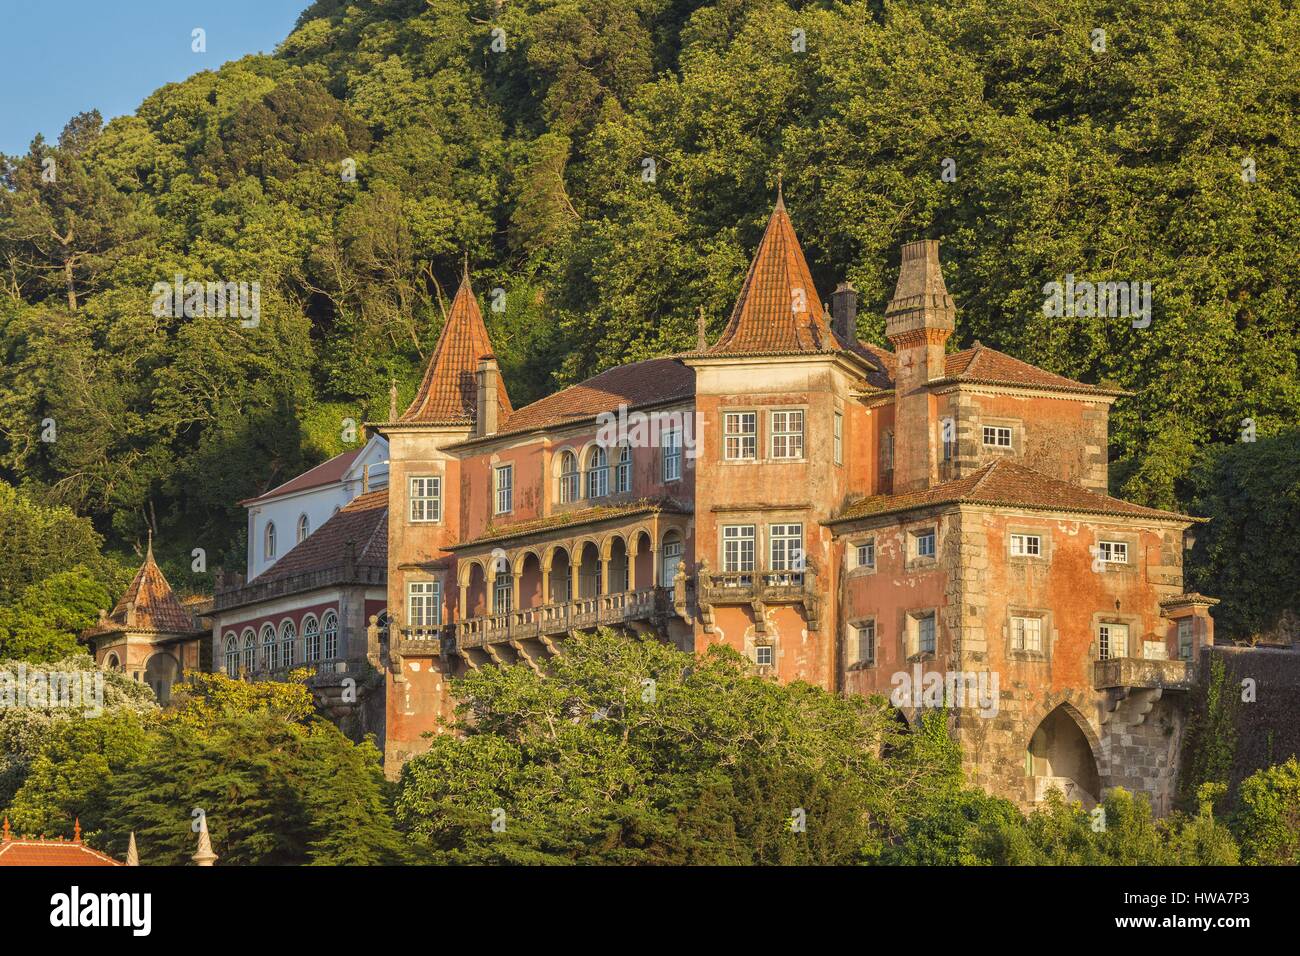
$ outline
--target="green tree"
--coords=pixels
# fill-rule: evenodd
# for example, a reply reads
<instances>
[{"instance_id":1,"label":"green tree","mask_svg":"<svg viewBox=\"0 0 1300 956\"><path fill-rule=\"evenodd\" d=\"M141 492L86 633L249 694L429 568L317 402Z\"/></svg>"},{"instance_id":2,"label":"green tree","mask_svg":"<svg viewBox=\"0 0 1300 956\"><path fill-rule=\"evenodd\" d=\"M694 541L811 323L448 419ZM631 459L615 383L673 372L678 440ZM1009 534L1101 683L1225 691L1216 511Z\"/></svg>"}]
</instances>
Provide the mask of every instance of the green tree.
<instances>
[{"instance_id":1,"label":"green tree","mask_svg":"<svg viewBox=\"0 0 1300 956\"><path fill-rule=\"evenodd\" d=\"M1300 865L1300 762L1292 756L1283 764L1260 770L1244 780L1239 788L1237 809L1231 826L1240 842L1243 862L1254 865Z\"/></svg>"}]
</instances>

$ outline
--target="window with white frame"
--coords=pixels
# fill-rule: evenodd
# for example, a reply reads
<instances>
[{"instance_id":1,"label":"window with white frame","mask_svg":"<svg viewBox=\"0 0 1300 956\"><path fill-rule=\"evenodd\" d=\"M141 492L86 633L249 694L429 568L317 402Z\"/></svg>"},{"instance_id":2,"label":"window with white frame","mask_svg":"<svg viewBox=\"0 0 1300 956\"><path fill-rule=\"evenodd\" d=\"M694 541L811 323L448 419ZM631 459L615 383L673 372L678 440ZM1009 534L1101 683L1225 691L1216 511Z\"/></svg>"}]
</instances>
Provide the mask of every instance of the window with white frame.
<instances>
[{"instance_id":1,"label":"window with white frame","mask_svg":"<svg viewBox=\"0 0 1300 956\"><path fill-rule=\"evenodd\" d=\"M588 460L587 483L587 496L592 499L607 496L609 492L609 473L607 453L603 447L597 446L591 450Z\"/></svg>"},{"instance_id":2,"label":"window with white frame","mask_svg":"<svg viewBox=\"0 0 1300 956\"><path fill-rule=\"evenodd\" d=\"M495 497L495 514L505 514L513 511L513 465L509 464L494 467Z\"/></svg>"},{"instance_id":3,"label":"window with white frame","mask_svg":"<svg viewBox=\"0 0 1300 956\"><path fill-rule=\"evenodd\" d=\"M858 643L858 662L867 665L873 665L876 661L876 622L872 620L860 623L856 627L856 631Z\"/></svg>"},{"instance_id":4,"label":"window with white frame","mask_svg":"<svg viewBox=\"0 0 1300 956\"><path fill-rule=\"evenodd\" d=\"M273 625L267 624L262 628L261 637L262 650L261 663L261 668L265 671L273 670L276 665L276 633Z\"/></svg>"},{"instance_id":5,"label":"window with white frame","mask_svg":"<svg viewBox=\"0 0 1300 956\"><path fill-rule=\"evenodd\" d=\"M407 616L410 628L433 628L440 625L441 599L441 583L437 581L407 581L407 601L408 609Z\"/></svg>"},{"instance_id":6,"label":"window with white frame","mask_svg":"<svg viewBox=\"0 0 1300 956\"><path fill-rule=\"evenodd\" d=\"M669 540L665 539L662 546L661 569L661 577L660 586L668 587L672 586L682 561L684 550L683 542L678 539Z\"/></svg>"},{"instance_id":7,"label":"window with white frame","mask_svg":"<svg viewBox=\"0 0 1300 956\"><path fill-rule=\"evenodd\" d=\"M935 654L936 642L936 617L934 611L916 617L916 652L922 654Z\"/></svg>"},{"instance_id":8,"label":"window with white frame","mask_svg":"<svg viewBox=\"0 0 1300 956\"><path fill-rule=\"evenodd\" d=\"M322 620L323 656L325 660L332 660L338 656L338 619L336 613L332 610L326 612Z\"/></svg>"},{"instance_id":9,"label":"window with white frame","mask_svg":"<svg viewBox=\"0 0 1300 956\"><path fill-rule=\"evenodd\" d=\"M441 522L441 478L437 476L420 476L409 478L409 513L411 522Z\"/></svg>"},{"instance_id":10,"label":"window with white frame","mask_svg":"<svg viewBox=\"0 0 1300 956\"><path fill-rule=\"evenodd\" d=\"M1127 657L1129 630L1128 625L1115 623L1104 623L1099 626L1099 659L1104 660Z\"/></svg>"},{"instance_id":11,"label":"window with white frame","mask_svg":"<svg viewBox=\"0 0 1300 956\"><path fill-rule=\"evenodd\" d=\"M915 555L919 558L934 558L936 553L936 532L932 528L917 532L913 535L915 546Z\"/></svg>"},{"instance_id":12,"label":"window with white frame","mask_svg":"<svg viewBox=\"0 0 1300 956\"><path fill-rule=\"evenodd\" d=\"M771 416L771 458L776 459L803 459L804 415L801 410L790 410L788 411L772 411Z\"/></svg>"},{"instance_id":13,"label":"window with white frame","mask_svg":"<svg viewBox=\"0 0 1300 956\"><path fill-rule=\"evenodd\" d=\"M875 564L875 543L873 539L867 541L861 542L856 545L856 566L866 568L874 568Z\"/></svg>"},{"instance_id":14,"label":"window with white frame","mask_svg":"<svg viewBox=\"0 0 1300 956\"><path fill-rule=\"evenodd\" d=\"M308 537L310 533L310 522L308 517L304 512L298 520L297 529L297 543L300 543Z\"/></svg>"},{"instance_id":15,"label":"window with white frame","mask_svg":"<svg viewBox=\"0 0 1300 956\"><path fill-rule=\"evenodd\" d=\"M952 461L955 456L956 448L956 432L954 420L950 417L945 417L941 424L941 436L943 452L943 458L944 462Z\"/></svg>"},{"instance_id":16,"label":"window with white frame","mask_svg":"<svg viewBox=\"0 0 1300 956\"><path fill-rule=\"evenodd\" d=\"M770 558L769 569L775 572L800 572L804 570L804 561L802 523L792 523L790 524L774 524L769 526L769 554Z\"/></svg>"},{"instance_id":17,"label":"window with white frame","mask_svg":"<svg viewBox=\"0 0 1300 956\"><path fill-rule=\"evenodd\" d=\"M495 614L506 614L512 610L513 600L513 577L509 571L498 571L494 579L494 601L493 606Z\"/></svg>"},{"instance_id":18,"label":"window with white frame","mask_svg":"<svg viewBox=\"0 0 1300 956\"><path fill-rule=\"evenodd\" d=\"M290 667L295 663L296 653L296 627L292 621L285 621L281 628L281 644L280 667Z\"/></svg>"},{"instance_id":19,"label":"window with white frame","mask_svg":"<svg viewBox=\"0 0 1300 956\"><path fill-rule=\"evenodd\" d=\"M1011 647L1013 651L1020 651L1041 653L1043 649L1042 630L1043 623L1041 618L1029 616L1012 616L1011 621Z\"/></svg>"},{"instance_id":20,"label":"window with white frame","mask_svg":"<svg viewBox=\"0 0 1300 956\"><path fill-rule=\"evenodd\" d=\"M268 522L265 529L264 536L264 557L269 560L276 556L277 540L277 534L274 522Z\"/></svg>"},{"instance_id":21,"label":"window with white frame","mask_svg":"<svg viewBox=\"0 0 1300 956\"><path fill-rule=\"evenodd\" d=\"M559 499L561 503L569 503L576 502L580 497L580 476L577 457L574 452L566 450L560 454L559 469Z\"/></svg>"},{"instance_id":22,"label":"window with white frame","mask_svg":"<svg viewBox=\"0 0 1300 956\"><path fill-rule=\"evenodd\" d=\"M752 460L756 458L757 442L757 412L729 412L724 415L724 460Z\"/></svg>"},{"instance_id":23,"label":"window with white frame","mask_svg":"<svg viewBox=\"0 0 1300 956\"><path fill-rule=\"evenodd\" d=\"M1105 563L1122 564L1127 564L1129 559L1128 554L1128 546L1127 542L1102 540L1098 542L1098 555Z\"/></svg>"},{"instance_id":24,"label":"window with white frame","mask_svg":"<svg viewBox=\"0 0 1300 956\"><path fill-rule=\"evenodd\" d=\"M1188 660L1192 659L1193 643L1193 622L1191 618L1180 618L1177 623L1177 635L1178 657L1182 660Z\"/></svg>"},{"instance_id":25,"label":"window with white frame","mask_svg":"<svg viewBox=\"0 0 1300 956\"><path fill-rule=\"evenodd\" d=\"M319 620L313 615L308 615L303 622L303 635L304 661L311 663L321 660L321 637Z\"/></svg>"},{"instance_id":26,"label":"window with white frame","mask_svg":"<svg viewBox=\"0 0 1300 956\"><path fill-rule=\"evenodd\" d=\"M833 460L836 465L843 465L843 414L837 411L833 413Z\"/></svg>"},{"instance_id":27,"label":"window with white frame","mask_svg":"<svg viewBox=\"0 0 1300 956\"><path fill-rule=\"evenodd\" d=\"M681 432L675 428L664 432L662 438L663 462L663 480L666 482L680 479L682 472L682 455Z\"/></svg>"},{"instance_id":28,"label":"window with white frame","mask_svg":"<svg viewBox=\"0 0 1300 956\"><path fill-rule=\"evenodd\" d=\"M1011 427L984 425L982 429L983 444L989 447L1012 448L1012 431Z\"/></svg>"},{"instance_id":29,"label":"window with white frame","mask_svg":"<svg viewBox=\"0 0 1300 956\"><path fill-rule=\"evenodd\" d=\"M774 660L773 647L770 645L757 645L755 648L755 663L760 666L768 666L772 665Z\"/></svg>"},{"instance_id":30,"label":"window with white frame","mask_svg":"<svg viewBox=\"0 0 1300 956\"><path fill-rule=\"evenodd\" d=\"M233 632L227 634L225 638L225 669L228 676L237 678L240 665L240 657L238 639Z\"/></svg>"},{"instance_id":31,"label":"window with white frame","mask_svg":"<svg viewBox=\"0 0 1300 956\"><path fill-rule=\"evenodd\" d=\"M755 525L729 525L723 527L723 573L748 573L754 571L755 553Z\"/></svg>"},{"instance_id":32,"label":"window with white frame","mask_svg":"<svg viewBox=\"0 0 1300 956\"><path fill-rule=\"evenodd\" d=\"M1040 535L1022 534L1010 534L1010 548L1012 556L1031 557L1041 557L1041 539Z\"/></svg>"},{"instance_id":33,"label":"window with white frame","mask_svg":"<svg viewBox=\"0 0 1300 956\"><path fill-rule=\"evenodd\" d=\"M256 641L254 633L250 628L243 633L243 668L246 673L252 673L255 667L255 663Z\"/></svg>"},{"instance_id":34,"label":"window with white frame","mask_svg":"<svg viewBox=\"0 0 1300 956\"><path fill-rule=\"evenodd\" d=\"M630 446L621 446L618 451L618 457L615 472L615 493L624 493L631 491L631 467L632 455Z\"/></svg>"}]
</instances>

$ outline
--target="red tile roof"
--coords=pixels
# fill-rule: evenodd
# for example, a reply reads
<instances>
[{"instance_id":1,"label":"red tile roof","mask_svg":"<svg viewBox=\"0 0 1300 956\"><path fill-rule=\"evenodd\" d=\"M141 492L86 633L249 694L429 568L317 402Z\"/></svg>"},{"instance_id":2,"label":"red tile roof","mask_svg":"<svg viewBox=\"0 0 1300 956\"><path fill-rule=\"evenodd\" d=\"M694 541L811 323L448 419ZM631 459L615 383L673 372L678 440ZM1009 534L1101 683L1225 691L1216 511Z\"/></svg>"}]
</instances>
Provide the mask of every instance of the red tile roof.
<instances>
[{"instance_id":1,"label":"red tile roof","mask_svg":"<svg viewBox=\"0 0 1300 956\"><path fill-rule=\"evenodd\" d=\"M125 593L109 615L82 633L82 638L132 631L171 634L185 634L202 630L193 614L184 607L173 591L154 559L151 541L144 562Z\"/></svg>"},{"instance_id":2,"label":"red tile roof","mask_svg":"<svg viewBox=\"0 0 1300 956\"><path fill-rule=\"evenodd\" d=\"M778 198L728 323L719 341L705 351L708 356L838 352L841 346L832 331L783 200Z\"/></svg>"},{"instance_id":3,"label":"red tile roof","mask_svg":"<svg viewBox=\"0 0 1300 956\"><path fill-rule=\"evenodd\" d=\"M1122 391L1093 386L1049 372L976 342L972 348L945 356L945 376L937 382L953 381L1030 387L1054 390L1077 391L1108 395L1124 395Z\"/></svg>"},{"instance_id":4,"label":"red tile roof","mask_svg":"<svg viewBox=\"0 0 1300 956\"><path fill-rule=\"evenodd\" d=\"M260 495L243 500L239 503L245 506L292 493L331 484L340 480L363 449L359 448L338 455L318 465L280 485Z\"/></svg>"},{"instance_id":5,"label":"red tile roof","mask_svg":"<svg viewBox=\"0 0 1300 956\"><path fill-rule=\"evenodd\" d=\"M491 528L477 538L452 545L447 550L457 550L549 531L616 518L623 518L652 513L689 513L690 507L670 498L644 499L620 505L605 505L562 512L539 518Z\"/></svg>"},{"instance_id":6,"label":"red tile roof","mask_svg":"<svg viewBox=\"0 0 1300 956\"><path fill-rule=\"evenodd\" d=\"M348 542L353 544L356 566L387 569L387 533L388 489L360 495L340 510L249 585L254 586L292 576L338 567L343 564Z\"/></svg>"},{"instance_id":7,"label":"red tile roof","mask_svg":"<svg viewBox=\"0 0 1300 956\"><path fill-rule=\"evenodd\" d=\"M5 817L0 844L0 866L123 866L124 864L81 843L79 821L73 840L12 837L8 821Z\"/></svg>"},{"instance_id":8,"label":"red tile roof","mask_svg":"<svg viewBox=\"0 0 1300 956\"><path fill-rule=\"evenodd\" d=\"M473 423L476 417L477 399L476 372L480 358L494 352L466 270L415 398L398 420L404 423L439 424ZM498 374L499 421L510 415L512 408L502 377Z\"/></svg>"},{"instance_id":9,"label":"red tile roof","mask_svg":"<svg viewBox=\"0 0 1300 956\"><path fill-rule=\"evenodd\" d=\"M557 426L590 419L602 412L615 412L622 406L633 408L691 398L695 392L695 372L676 358L661 358L642 361L609 369L581 383L562 390L519 409L504 421L496 434L515 433Z\"/></svg>"},{"instance_id":10,"label":"red tile roof","mask_svg":"<svg viewBox=\"0 0 1300 956\"><path fill-rule=\"evenodd\" d=\"M965 477L913 492L868 497L854 502L827 524L831 524L939 505L961 503L1025 508L1038 510L1175 520L1189 523L1205 520L1141 506L1086 489L1076 484L1049 476L1009 459L998 459Z\"/></svg>"}]
</instances>

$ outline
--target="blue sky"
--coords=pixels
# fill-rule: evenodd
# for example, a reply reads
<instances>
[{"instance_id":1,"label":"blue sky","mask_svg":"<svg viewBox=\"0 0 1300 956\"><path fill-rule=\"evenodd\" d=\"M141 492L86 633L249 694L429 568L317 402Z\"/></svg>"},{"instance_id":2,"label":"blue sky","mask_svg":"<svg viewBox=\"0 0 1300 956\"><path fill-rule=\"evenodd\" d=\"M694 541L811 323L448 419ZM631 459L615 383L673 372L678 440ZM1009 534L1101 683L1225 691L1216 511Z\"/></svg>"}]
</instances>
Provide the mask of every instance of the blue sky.
<instances>
[{"instance_id":1,"label":"blue sky","mask_svg":"<svg viewBox=\"0 0 1300 956\"><path fill-rule=\"evenodd\" d=\"M270 52L289 33L300 14L312 0L0 0L0 153L25 153L36 132L54 141L69 118L77 113L97 107L106 119L130 113L156 88L253 52ZM206 31L207 53L192 52L191 31L198 26Z\"/></svg>"}]
</instances>

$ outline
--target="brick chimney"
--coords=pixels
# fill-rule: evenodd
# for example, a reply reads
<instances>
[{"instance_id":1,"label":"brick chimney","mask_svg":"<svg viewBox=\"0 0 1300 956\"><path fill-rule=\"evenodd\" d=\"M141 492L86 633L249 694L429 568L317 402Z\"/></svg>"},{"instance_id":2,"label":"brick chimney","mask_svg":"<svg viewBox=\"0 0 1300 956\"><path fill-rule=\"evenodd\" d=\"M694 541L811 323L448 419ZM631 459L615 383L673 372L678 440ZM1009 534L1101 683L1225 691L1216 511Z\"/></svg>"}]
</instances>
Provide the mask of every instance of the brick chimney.
<instances>
[{"instance_id":1,"label":"brick chimney","mask_svg":"<svg viewBox=\"0 0 1300 956\"><path fill-rule=\"evenodd\" d=\"M832 297L832 317L833 329L840 339L849 344L856 342L856 317L858 305L858 294L851 282L842 282L837 287Z\"/></svg>"},{"instance_id":2,"label":"brick chimney","mask_svg":"<svg viewBox=\"0 0 1300 956\"><path fill-rule=\"evenodd\" d=\"M480 357L476 374L477 393L476 398L476 435L480 437L495 434L498 428L498 389L499 367L495 356L487 354Z\"/></svg>"},{"instance_id":3,"label":"brick chimney","mask_svg":"<svg viewBox=\"0 0 1300 956\"><path fill-rule=\"evenodd\" d=\"M903 245L898 283L893 297L886 310L886 334L897 357L895 408L895 450L893 488L895 493L924 489L937 481L939 445L936 403L929 390L929 382L944 376L945 345L955 326L955 304L946 289L939 262L938 240L920 240Z\"/></svg>"}]
</instances>

